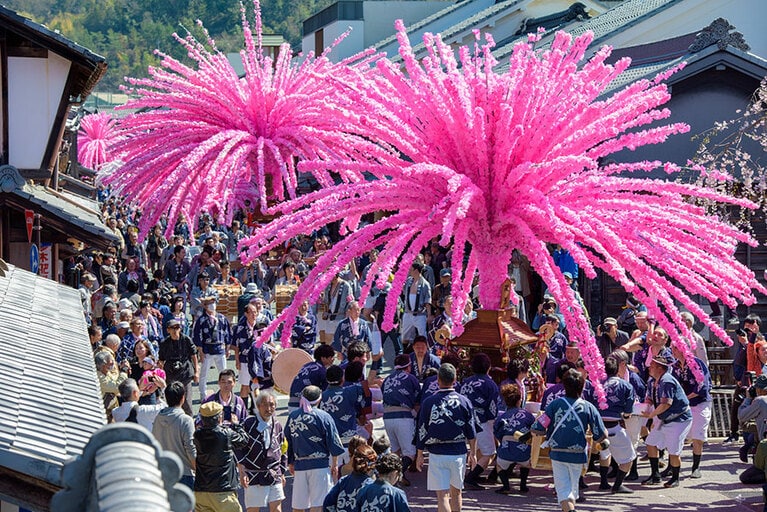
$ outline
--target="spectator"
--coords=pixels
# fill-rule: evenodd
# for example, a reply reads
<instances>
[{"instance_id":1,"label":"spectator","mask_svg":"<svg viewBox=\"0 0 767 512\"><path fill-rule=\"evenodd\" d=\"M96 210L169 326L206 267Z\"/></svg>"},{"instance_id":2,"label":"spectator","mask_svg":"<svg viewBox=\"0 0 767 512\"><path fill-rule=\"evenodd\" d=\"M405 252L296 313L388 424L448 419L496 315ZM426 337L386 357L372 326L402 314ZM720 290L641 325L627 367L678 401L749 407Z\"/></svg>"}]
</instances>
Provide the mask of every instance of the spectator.
<instances>
[{"instance_id":1,"label":"spectator","mask_svg":"<svg viewBox=\"0 0 767 512\"><path fill-rule=\"evenodd\" d=\"M195 462L197 453L194 441L194 421L184 410L187 394L184 386L181 382L175 381L169 384L165 392L168 407L160 410L153 424L152 433L163 448L176 454L182 462L183 468L180 482L190 488L194 489L194 478Z\"/></svg>"}]
</instances>

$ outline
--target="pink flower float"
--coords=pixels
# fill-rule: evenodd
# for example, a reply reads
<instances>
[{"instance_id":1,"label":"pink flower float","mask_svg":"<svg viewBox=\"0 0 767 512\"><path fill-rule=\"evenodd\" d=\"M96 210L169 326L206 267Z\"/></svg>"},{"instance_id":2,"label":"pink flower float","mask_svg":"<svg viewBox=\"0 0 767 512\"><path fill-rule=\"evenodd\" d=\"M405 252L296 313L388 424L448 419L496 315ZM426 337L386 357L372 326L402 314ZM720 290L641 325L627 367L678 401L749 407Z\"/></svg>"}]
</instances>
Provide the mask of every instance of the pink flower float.
<instances>
[{"instance_id":1,"label":"pink flower float","mask_svg":"<svg viewBox=\"0 0 767 512\"><path fill-rule=\"evenodd\" d=\"M289 45L283 44L276 59L267 56L261 47L261 25L259 3L255 1L256 33L252 31L243 8L242 21L245 43L240 55L245 75L240 78L225 54L218 51L209 35L205 45L189 34L184 38L174 34L196 66L190 67L158 51L162 58L160 67L149 69L150 79L128 79L134 98L120 108L140 111L121 120L120 131L122 138L113 148L123 162L119 170L102 178L103 182L111 185L144 207L140 229L143 234L167 211L173 220L181 213L189 219L206 210L228 224L237 208L246 207L267 210L267 198L283 199L294 196L298 181L296 166L297 160L340 159L359 159L358 151L373 156L383 152L381 147L343 130L342 118L334 113L334 102L328 96L328 76L343 80L357 66L364 72L371 69L366 54L335 65L325 55L305 57L299 64L292 56ZM361 179L361 173L347 172L344 178ZM325 173L324 183L332 183L332 178Z\"/></svg>"},{"instance_id":2,"label":"pink flower float","mask_svg":"<svg viewBox=\"0 0 767 512\"><path fill-rule=\"evenodd\" d=\"M117 132L116 126L118 122L108 113L97 113L84 116L80 122L80 130L78 134L78 162L85 167L98 171L107 163L112 162L113 154L110 150L110 146L115 140Z\"/></svg>"},{"instance_id":3,"label":"pink flower float","mask_svg":"<svg viewBox=\"0 0 767 512\"><path fill-rule=\"evenodd\" d=\"M691 298L695 294L731 305L755 302L754 289L767 294L752 272L732 256L738 242L756 245L750 237L692 203L699 197L752 208L753 204L701 187L647 179L641 174L662 166L672 175L676 166L660 162L600 163L619 151L662 142L669 136L689 130L685 124L659 124L670 112L660 107L670 98L661 74L653 81L641 80L603 99L607 85L629 66L627 58L607 65L608 47L583 61L593 35L574 38L559 32L547 50L535 50L536 37L517 45L504 71L492 56L492 40L455 51L428 33L424 38L429 55L420 62L415 58L401 22L397 26L404 68L369 54L334 65L323 55L294 65L285 47L272 68L243 20L246 45L241 55L247 74L240 80L222 54L208 51L191 37L181 40L198 66L194 70L164 55L161 69L151 69L151 79L133 81L138 97L128 107L164 108L129 117L120 125L126 136L117 144L127 164L109 180L145 207L144 228L169 209L171 219L181 211L190 217L203 208L230 215L233 208L249 204L266 208L267 193L281 201L268 209L278 217L241 244L246 262L294 237L340 220L345 238L321 255L289 305L261 336L264 340L282 325L283 341L287 345L299 303L316 300L332 279L354 257L376 247L382 249L369 275L378 276L361 293L393 274L383 328L392 328L398 297L416 254L434 237L453 246L452 271L455 315L460 315L477 272L482 307L497 310L512 251L516 248L526 255L560 305L572 338L576 339L601 402L604 365L584 314L550 255L547 244L558 244L568 251L590 279L600 268L645 304L683 353L691 354L682 338L693 339L679 315L679 304L693 313L725 341L728 337ZM322 187L317 191L296 197L297 176L310 172ZM372 223L360 224L362 215L380 213Z\"/></svg>"},{"instance_id":4,"label":"pink flower float","mask_svg":"<svg viewBox=\"0 0 767 512\"><path fill-rule=\"evenodd\" d=\"M402 157L362 163L342 159L300 163L300 170L367 170L381 179L336 184L276 206L282 215L243 243L250 259L300 233L306 233L331 221L341 221L348 232L343 241L324 254L300 288L295 303L316 298L349 259L375 247L383 247L370 273L379 276L395 275L387 302L384 329L392 328L398 294L406 280L409 264L430 238L453 243L452 269L456 326L474 276L478 270L480 301L485 309L497 309L513 248L524 252L559 303L571 336L578 341L592 382L599 383L604 377L603 362L583 312L551 256L546 243L556 243L568 250L590 279L600 268L640 299L686 355L691 353L681 338L693 339L678 313L680 303L725 340L729 338L690 297L698 294L730 304L755 302L753 290L765 291L749 269L733 258L737 242L756 243L747 235L690 203L690 198L708 198L748 207L754 205L707 189L635 176L664 165L660 162L599 163L620 150L663 142L670 135L688 131L685 124L656 125L670 113L659 107L671 98L661 76L635 83L606 98L600 98L609 83L630 65L627 59L608 65L609 47L583 62L592 34L574 38L559 32L548 50L534 50L535 37L516 46L506 71L500 71L491 53L493 41L455 52L436 36L424 36L429 56L417 62L401 23L397 25L404 69L386 60L377 61L377 74L355 72L356 80L336 80L336 88L354 101L354 108L343 109L348 129L399 151ZM374 212L387 212L379 221L359 227L360 216ZM289 334L297 305L282 313ZM677 168L664 164L670 174Z\"/></svg>"}]
</instances>

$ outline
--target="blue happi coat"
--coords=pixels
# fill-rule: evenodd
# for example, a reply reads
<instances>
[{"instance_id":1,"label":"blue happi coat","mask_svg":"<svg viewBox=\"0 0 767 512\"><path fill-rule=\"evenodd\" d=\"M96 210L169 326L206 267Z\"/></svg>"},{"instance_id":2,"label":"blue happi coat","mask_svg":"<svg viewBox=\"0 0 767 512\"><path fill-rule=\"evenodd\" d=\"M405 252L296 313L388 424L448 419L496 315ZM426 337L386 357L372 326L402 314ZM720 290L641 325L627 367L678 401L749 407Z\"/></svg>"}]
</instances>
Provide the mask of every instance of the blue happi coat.
<instances>
[{"instance_id":1,"label":"blue happi coat","mask_svg":"<svg viewBox=\"0 0 767 512\"><path fill-rule=\"evenodd\" d=\"M340 456L345 450L332 417L327 413L315 407L308 412L298 409L289 414L285 427L285 431L288 447L287 452L288 464L294 464L294 469L298 471L325 468L329 468L331 456Z\"/></svg>"}]
</instances>

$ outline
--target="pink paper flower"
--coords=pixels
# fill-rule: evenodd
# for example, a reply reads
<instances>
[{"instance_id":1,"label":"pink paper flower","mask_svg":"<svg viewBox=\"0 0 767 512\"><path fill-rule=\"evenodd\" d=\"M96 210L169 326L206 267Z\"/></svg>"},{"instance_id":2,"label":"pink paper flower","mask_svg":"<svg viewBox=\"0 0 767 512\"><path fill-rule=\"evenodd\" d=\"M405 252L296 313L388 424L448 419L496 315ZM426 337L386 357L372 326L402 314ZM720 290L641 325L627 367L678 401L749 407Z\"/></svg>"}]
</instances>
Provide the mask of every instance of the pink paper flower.
<instances>
[{"instance_id":1,"label":"pink paper flower","mask_svg":"<svg viewBox=\"0 0 767 512\"><path fill-rule=\"evenodd\" d=\"M78 160L81 165L96 171L100 170L103 165L112 161L113 155L109 146L115 142L117 134L116 126L118 122L108 113L98 113L84 116L80 123L80 130L78 134Z\"/></svg>"}]
</instances>

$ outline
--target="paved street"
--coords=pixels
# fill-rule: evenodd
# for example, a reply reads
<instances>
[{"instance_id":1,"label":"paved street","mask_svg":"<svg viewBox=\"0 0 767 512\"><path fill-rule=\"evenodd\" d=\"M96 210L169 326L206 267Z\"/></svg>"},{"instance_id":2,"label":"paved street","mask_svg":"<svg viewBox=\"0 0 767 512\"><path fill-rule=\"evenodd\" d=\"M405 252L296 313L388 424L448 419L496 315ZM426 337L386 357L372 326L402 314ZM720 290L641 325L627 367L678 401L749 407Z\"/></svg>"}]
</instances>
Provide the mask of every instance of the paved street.
<instances>
[{"instance_id":1,"label":"paved street","mask_svg":"<svg viewBox=\"0 0 767 512\"><path fill-rule=\"evenodd\" d=\"M688 478L692 455L688 445L683 455L682 481L680 487L673 489L666 489L661 486L643 487L637 482L627 482L628 486L637 492L631 495L617 495L598 490L599 478L597 473L589 473L585 479L590 486L585 492L587 502L578 505L578 511L611 512L635 511L678 512L708 510L727 512L743 512L762 511L763 504L760 486L742 486L737 476L748 466L739 460L736 446L722 444L722 439L711 439L705 449L701 464L703 478L696 480ZM501 486L495 485L484 491L464 491L464 510L468 512L494 510L511 510L523 512L557 512L560 508L555 498L550 471L531 470L529 482L530 491L526 494L500 495L493 491ZM433 512L437 509L434 493L426 491L426 473L407 473L412 485L405 489L412 511ZM283 424L287 416L287 396L278 394L278 417ZM284 512L291 510L292 479L288 478L286 492L287 497L283 505ZM390 345L386 345L384 372L390 371L393 356ZM649 474L649 463L643 460L638 467L642 479ZM208 387L210 393L217 389L215 378L217 374L213 370ZM383 420L375 420L376 436L383 433ZM511 481L513 488L518 488L518 479ZM234 363L230 359L227 365L233 369ZM195 399L194 410L200 406ZM195 386L194 393L196 399L198 390ZM644 455L644 449L640 446L640 453Z\"/></svg>"}]
</instances>

